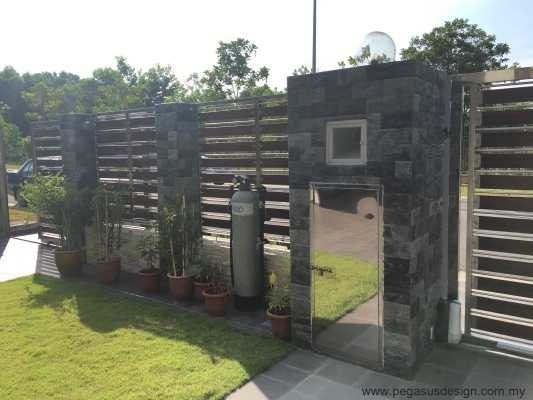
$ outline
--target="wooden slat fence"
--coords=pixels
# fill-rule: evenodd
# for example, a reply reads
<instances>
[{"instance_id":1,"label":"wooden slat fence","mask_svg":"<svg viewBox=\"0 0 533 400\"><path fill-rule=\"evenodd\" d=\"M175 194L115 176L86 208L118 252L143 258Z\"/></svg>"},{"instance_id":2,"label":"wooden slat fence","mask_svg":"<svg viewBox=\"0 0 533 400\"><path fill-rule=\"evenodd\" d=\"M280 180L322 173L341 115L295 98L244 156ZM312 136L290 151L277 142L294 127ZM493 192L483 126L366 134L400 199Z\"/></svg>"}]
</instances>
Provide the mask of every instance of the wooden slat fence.
<instances>
[{"instance_id":1,"label":"wooden slat fence","mask_svg":"<svg viewBox=\"0 0 533 400\"><path fill-rule=\"evenodd\" d=\"M228 204L230 197L229 190L234 174L244 174L250 177L253 184L263 184L267 188L266 203L267 214L273 219L265 224L265 235L267 239L281 243L289 243L289 200L287 102L286 95L271 96L214 102L200 104L198 115L198 129L201 160L200 172L203 230L205 234L214 234L229 235L230 219Z\"/></svg>"},{"instance_id":2,"label":"wooden slat fence","mask_svg":"<svg viewBox=\"0 0 533 400\"><path fill-rule=\"evenodd\" d=\"M157 191L157 172L155 119L154 108L147 108L138 110L131 110L94 114L94 125L98 178L111 186L125 190L126 196L126 221L141 224L149 224L157 211L158 196Z\"/></svg>"}]
</instances>

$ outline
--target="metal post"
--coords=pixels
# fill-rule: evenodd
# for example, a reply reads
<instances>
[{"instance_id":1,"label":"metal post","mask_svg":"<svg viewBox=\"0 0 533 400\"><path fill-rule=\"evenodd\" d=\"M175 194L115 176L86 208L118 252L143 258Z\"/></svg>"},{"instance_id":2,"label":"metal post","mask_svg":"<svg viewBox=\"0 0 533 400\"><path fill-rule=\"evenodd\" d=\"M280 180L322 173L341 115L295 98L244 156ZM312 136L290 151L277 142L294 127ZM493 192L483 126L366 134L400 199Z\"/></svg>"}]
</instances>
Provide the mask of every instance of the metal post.
<instances>
[{"instance_id":1,"label":"metal post","mask_svg":"<svg viewBox=\"0 0 533 400\"><path fill-rule=\"evenodd\" d=\"M126 116L126 130L127 148L128 158L129 182L128 182L130 201L131 217L132 223L135 218L134 212L133 189L133 177L132 154L131 142L130 121L130 112L126 112L125 116Z\"/></svg>"},{"instance_id":2,"label":"metal post","mask_svg":"<svg viewBox=\"0 0 533 400\"><path fill-rule=\"evenodd\" d=\"M3 129L0 124L0 198L2 210L2 232L4 236L9 237L10 235L10 227L9 212L7 191L6 176L3 139Z\"/></svg>"},{"instance_id":3,"label":"metal post","mask_svg":"<svg viewBox=\"0 0 533 400\"><path fill-rule=\"evenodd\" d=\"M316 0L313 0L313 45L312 66L312 74L316 73Z\"/></svg>"},{"instance_id":4,"label":"metal post","mask_svg":"<svg viewBox=\"0 0 533 400\"><path fill-rule=\"evenodd\" d=\"M256 185L261 185L262 176L261 161L261 147L260 116L261 111L260 110L260 105L259 100L255 99L255 146L256 158L255 162L256 166Z\"/></svg>"}]
</instances>

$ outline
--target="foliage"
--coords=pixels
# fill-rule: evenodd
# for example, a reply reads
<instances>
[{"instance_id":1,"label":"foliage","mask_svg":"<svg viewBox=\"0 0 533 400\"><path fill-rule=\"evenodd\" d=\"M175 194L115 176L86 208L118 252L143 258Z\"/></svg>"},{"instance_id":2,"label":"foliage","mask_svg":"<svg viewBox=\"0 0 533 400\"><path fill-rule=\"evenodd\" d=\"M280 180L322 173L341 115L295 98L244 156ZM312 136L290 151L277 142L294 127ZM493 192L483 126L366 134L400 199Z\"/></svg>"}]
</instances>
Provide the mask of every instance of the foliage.
<instances>
[{"instance_id":1,"label":"foliage","mask_svg":"<svg viewBox=\"0 0 533 400\"><path fill-rule=\"evenodd\" d=\"M195 278L196 282L205 283L211 282L211 278L212 266L208 261L201 257L198 263L198 267L197 274Z\"/></svg>"},{"instance_id":2,"label":"foliage","mask_svg":"<svg viewBox=\"0 0 533 400\"><path fill-rule=\"evenodd\" d=\"M355 57L351 56L348 57L348 64L353 67L360 65L370 64L372 57L372 61L376 61L378 63L382 63L394 61L384 53L381 55L377 55L373 59L373 54L371 50L370 45L365 45L367 46L361 48L361 52L357 56L357 53ZM341 61L336 64L342 69L345 68L346 65L344 61Z\"/></svg>"},{"instance_id":3,"label":"foliage","mask_svg":"<svg viewBox=\"0 0 533 400\"><path fill-rule=\"evenodd\" d=\"M209 265L209 273L211 286L214 288L213 294L223 294L227 293L231 291L231 287L224 283L222 279L221 272L221 268L219 267L217 262Z\"/></svg>"},{"instance_id":4,"label":"foliage","mask_svg":"<svg viewBox=\"0 0 533 400\"><path fill-rule=\"evenodd\" d=\"M199 252L202 245L202 236L200 220L200 208L198 204L190 203L188 205L184 194L177 195L171 202L164 199L160 201L160 210L157 216L157 226L160 243L160 255L167 261L169 269L171 268L174 276L185 276L188 268L194 268L198 260Z\"/></svg>"},{"instance_id":5,"label":"foliage","mask_svg":"<svg viewBox=\"0 0 533 400\"><path fill-rule=\"evenodd\" d=\"M108 261L119 257L118 253L125 241L122 233L124 204L123 199L124 191L110 190L105 184L101 184L94 192L91 202L91 208L93 212L93 233L96 241L94 251L95 256L98 261Z\"/></svg>"},{"instance_id":6,"label":"foliage","mask_svg":"<svg viewBox=\"0 0 533 400\"><path fill-rule=\"evenodd\" d=\"M48 223L57 230L59 237L59 246L62 251L70 251L82 249L82 234L85 226L90 219L90 210L87 206L90 200L91 194L89 188L79 189L79 182L82 171L80 169L73 180L66 180L60 173L46 177L39 174L35 177L33 184L27 183L22 188L22 195L28 202L29 207L31 211L37 214L42 218L46 218Z\"/></svg>"},{"instance_id":7,"label":"foliage","mask_svg":"<svg viewBox=\"0 0 533 400\"><path fill-rule=\"evenodd\" d=\"M156 243L156 235L153 230L150 236L146 236L139 241L136 248L139 252L139 256L145 260L148 270L154 270L159 260L160 249L159 244L159 239Z\"/></svg>"},{"instance_id":8,"label":"foliage","mask_svg":"<svg viewBox=\"0 0 533 400\"><path fill-rule=\"evenodd\" d=\"M22 138L21 133L16 125L14 124L4 122L0 108L0 125L2 128L5 159L7 162L16 163L23 163L31 155L31 137ZM1 109L2 104L0 104Z\"/></svg>"},{"instance_id":9,"label":"foliage","mask_svg":"<svg viewBox=\"0 0 533 400\"><path fill-rule=\"evenodd\" d=\"M293 76L311 74L312 72L311 68L305 65L301 65L299 68L295 69L294 69L292 74Z\"/></svg>"},{"instance_id":10,"label":"foliage","mask_svg":"<svg viewBox=\"0 0 533 400\"><path fill-rule=\"evenodd\" d=\"M246 89L250 90L256 87L258 82L263 80L267 81L269 74L269 68L263 67L256 71L251 68L248 64L252 54L256 52L257 46L245 39L239 38L237 40L229 42L219 42L219 46L216 51L218 60L217 64L213 66L213 69L204 71L204 76L201 81L206 87L206 94L212 100L221 100L229 98L239 98L242 90Z\"/></svg>"},{"instance_id":11,"label":"foliage","mask_svg":"<svg viewBox=\"0 0 533 400\"><path fill-rule=\"evenodd\" d=\"M287 312L291 304L291 295L290 288L289 284L281 286L274 272L272 272L269 278L269 281L271 289L270 293L266 296L269 303L269 310L276 314L281 315Z\"/></svg>"},{"instance_id":12,"label":"foliage","mask_svg":"<svg viewBox=\"0 0 533 400\"><path fill-rule=\"evenodd\" d=\"M50 399L55 398L92 399L222 399L274 362L294 350L293 346L268 335L241 330L219 319L207 318L87 285L38 275L0 283L0 358L10 367L0 369L0 391L3 399Z\"/></svg>"},{"instance_id":13,"label":"foliage","mask_svg":"<svg viewBox=\"0 0 533 400\"><path fill-rule=\"evenodd\" d=\"M456 18L452 22L447 21L443 26L434 28L431 32L424 34L420 37L412 37L409 47L400 50L401 59L417 59L434 67L450 75L469 73L508 68L506 55L510 52L510 47L504 43L496 43L496 35L489 35L475 24L469 24L467 19Z\"/></svg>"}]
</instances>

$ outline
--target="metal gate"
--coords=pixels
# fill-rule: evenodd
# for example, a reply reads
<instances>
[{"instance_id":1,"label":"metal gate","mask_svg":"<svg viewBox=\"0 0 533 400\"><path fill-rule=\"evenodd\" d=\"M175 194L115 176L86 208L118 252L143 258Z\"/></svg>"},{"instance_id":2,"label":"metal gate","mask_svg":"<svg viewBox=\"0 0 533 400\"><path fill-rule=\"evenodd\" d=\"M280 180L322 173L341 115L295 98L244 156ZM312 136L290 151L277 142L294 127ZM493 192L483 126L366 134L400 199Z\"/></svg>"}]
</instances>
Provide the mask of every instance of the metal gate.
<instances>
[{"instance_id":1,"label":"metal gate","mask_svg":"<svg viewBox=\"0 0 533 400\"><path fill-rule=\"evenodd\" d=\"M469 83L466 93L469 97L468 124L468 199L467 224L465 334L469 337L487 339L508 347L533 346L533 80L533 67L472 74L453 77L457 83Z\"/></svg>"}]
</instances>

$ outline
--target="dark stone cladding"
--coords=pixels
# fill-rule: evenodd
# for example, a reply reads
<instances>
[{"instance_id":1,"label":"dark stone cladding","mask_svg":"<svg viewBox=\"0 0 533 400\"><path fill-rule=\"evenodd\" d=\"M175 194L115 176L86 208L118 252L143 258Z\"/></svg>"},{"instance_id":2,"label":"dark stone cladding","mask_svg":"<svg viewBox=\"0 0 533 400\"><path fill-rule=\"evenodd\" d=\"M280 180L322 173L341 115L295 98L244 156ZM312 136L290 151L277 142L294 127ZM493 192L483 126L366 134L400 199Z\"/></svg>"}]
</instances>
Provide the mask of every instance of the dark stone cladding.
<instances>
[{"instance_id":1,"label":"dark stone cladding","mask_svg":"<svg viewBox=\"0 0 533 400\"><path fill-rule=\"evenodd\" d=\"M93 123L93 116L89 114L65 114L59 116L62 161L63 165L63 173L66 179L73 179L81 168L83 171L80 180L80 185L94 188L97 184L97 173L95 143L95 137Z\"/></svg>"},{"instance_id":2,"label":"dark stone cladding","mask_svg":"<svg viewBox=\"0 0 533 400\"><path fill-rule=\"evenodd\" d=\"M384 189L383 234L383 283L384 371L407 378L412 376L426 355L435 347L429 332L436 322L441 267L442 145L444 128L451 126L445 119L445 104L450 101L450 77L418 61L411 60L391 63L344 69L288 78L288 111L290 176L291 286L293 297L293 342L299 346L311 347L311 306L310 253L301 250L309 245L309 182L339 182L361 184L382 184ZM367 163L363 166L328 166L325 162L325 134L327 121L346 119L367 119ZM452 145L452 164L455 152Z\"/></svg>"},{"instance_id":3,"label":"dark stone cladding","mask_svg":"<svg viewBox=\"0 0 533 400\"><path fill-rule=\"evenodd\" d=\"M155 105L157 162L158 172L158 198L163 199L169 199L184 190L188 202L200 203L199 184L199 172L197 118L197 105L181 103L166 103Z\"/></svg>"}]
</instances>

